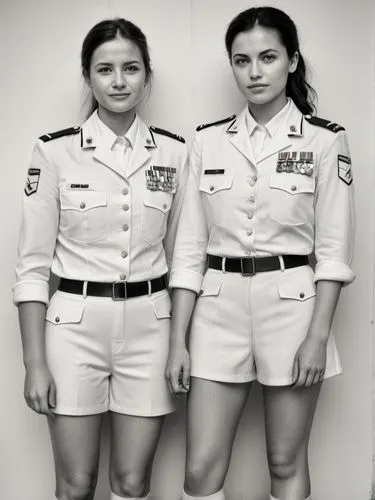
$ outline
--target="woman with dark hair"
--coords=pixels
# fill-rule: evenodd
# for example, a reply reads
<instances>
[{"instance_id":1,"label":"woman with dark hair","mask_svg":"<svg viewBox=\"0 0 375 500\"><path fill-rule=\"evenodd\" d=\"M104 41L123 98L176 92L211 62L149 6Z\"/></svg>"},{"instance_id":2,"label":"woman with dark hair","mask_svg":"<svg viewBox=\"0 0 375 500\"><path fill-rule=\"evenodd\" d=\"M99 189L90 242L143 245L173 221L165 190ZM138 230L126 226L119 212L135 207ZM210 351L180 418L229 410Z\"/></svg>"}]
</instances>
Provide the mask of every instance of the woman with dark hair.
<instances>
[{"instance_id":1,"label":"woman with dark hair","mask_svg":"<svg viewBox=\"0 0 375 500\"><path fill-rule=\"evenodd\" d=\"M300 52L296 27L284 12L268 6L243 11L230 23L226 36L226 47L236 83L248 103L239 115L198 127L191 155L191 168L177 235L170 284L173 289L172 331L167 373L171 392L188 392L187 456L184 500L196 499L224 500L223 487L237 427L253 380L262 383L265 413L266 441L272 500L303 500L311 498L307 451L311 425L322 381L342 371L330 328L341 287L355 279L350 266L353 244L353 200L351 166L346 135L342 127L332 122L311 116L313 91L306 81L304 60ZM185 336L192 312L189 353L185 344ZM309 265L308 256L314 251L317 263L314 272Z\"/></svg>"},{"instance_id":2,"label":"woman with dark hair","mask_svg":"<svg viewBox=\"0 0 375 500\"><path fill-rule=\"evenodd\" d=\"M147 92L152 73L146 38L137 25L123 19L101 21L91 29L83 42L81 58L83 75L93 95L93 112L82 125L41 136L34 149L24 194L22 223L14 301L18 305L26 371L25 398L31 409L48 417L56 471L56 500L92 500L96 484L103 412L110 411L111 435L110 475L111 499L148 497L152 463L165 415L174 410L173 398L168 389L164 374L168 353L171 307L166 278L171 258L187 172L187 154L183 139L167 131L146 125L137 114L137 107ZM51 269L60 279L58 289L50 301L48 281Z\"/></svg>"}]
</instances>

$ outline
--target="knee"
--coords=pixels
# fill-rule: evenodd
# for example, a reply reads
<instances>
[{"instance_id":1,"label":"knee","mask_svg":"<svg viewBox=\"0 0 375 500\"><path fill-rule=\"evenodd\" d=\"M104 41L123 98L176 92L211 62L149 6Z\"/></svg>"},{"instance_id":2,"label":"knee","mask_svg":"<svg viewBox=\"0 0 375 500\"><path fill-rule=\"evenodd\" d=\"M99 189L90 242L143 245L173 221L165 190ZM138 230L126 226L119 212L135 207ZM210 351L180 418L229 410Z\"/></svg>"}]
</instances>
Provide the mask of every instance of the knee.
<instances>
[{"instance_id":1,"label":"knee","mask_svg":"<svg viewBox=\"0 0 375 500\"><path fill-rule=\"evenodd\" d=\"M77 473L73 475L68 477L63 480L58 481L57 491L57 495L60 500L91 500L93 496L95 490L97 477L93 473L92 475L83 473Z\"/></svg>"},{"instance_id":2,"label":"knee","mask_svg":"<svg viewBox=\"0 0 375 500\"><path fill-rule=\"evenodd\" d=\"M282 480L288 479L292 477L296 474L296 455L291 453L282 453L270 453L268 456L268 461L270 473L272 477Z\"/></svg>"},{"instance_id":3,"label":"knee","mask_svg":"<svg viewBox=\"0 0 375 500\"><path fill-rule=\"evenodd\" d=\"M220 465L217 460L205 456L201 456L187 462L186 468L185 487L186 490L192 493L197 494L204 490L208 484L213 486L213 489L220 488L220 484L221 474L215 474L215 470L219 468ZM216 481L214 476L217 476Z\"/></svg>"},{"instance_id":4,"label":"knee","mask_svg":"<svg viewBox=\"0 0 375 500\"><path fill-rule=\"evenodd\" d=\"M121 496L130 497L141 497L145 496L149 492L145 491L148 489L147 482L146 474L145 473L130 471L119 471L117 472L112 472L110 477L111 483L111 487L114 493Z\"/></svg>"}]
</instances>

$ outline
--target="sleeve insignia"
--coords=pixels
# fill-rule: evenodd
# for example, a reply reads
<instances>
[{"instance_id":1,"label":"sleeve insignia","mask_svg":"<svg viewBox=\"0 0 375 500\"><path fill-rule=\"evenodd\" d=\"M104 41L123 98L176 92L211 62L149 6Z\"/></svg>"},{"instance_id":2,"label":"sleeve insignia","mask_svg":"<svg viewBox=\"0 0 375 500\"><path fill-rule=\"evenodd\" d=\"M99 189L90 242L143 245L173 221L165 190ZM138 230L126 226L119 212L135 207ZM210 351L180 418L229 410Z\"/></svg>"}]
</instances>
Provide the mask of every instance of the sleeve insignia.
<instances>
[{"instance_id":1,"label":"sleeve insignia","mask_svg":"<svg viewBox=\"0 0 375 500\"><path fill-rule=\"evenodd\" d=\"M178 135L168 131L154 126L150 126L150 130L155 133L169 137L174 139L180 142L185 143L185 139L182 137Z\"/></svg>"},{"instance_id":2,"label":"sleeve insignia","mask_svg":"<svg viewBox=\"0 0 375 500\"><path fill-rule=\"evenodd\" d=\"M80 126L75 126L77 127L72 127L55 132L44 134L38 138L44 142L47 142L64 136L71 135L79 133L81 129Z\"/></svg>"},{"instance_id":3,"label":"sleeve insignia","mask_svg":"<svg viewBox=\"0 0 375 500\"><path fill-rule=\"evenodd\" d=\"M319 118L315 116L307 115L306 114L305 118L310 124L324 128L325 128L335 133L345 130L345 128L338 124L325 119Z\"/></svg>"},{"instance_id":4,"label":"sleeve insignia","mask_svg":"<svg viewBox=\"0 0 375 500\"><path fill-rule=\"evenodd\" d=\"M204 129L209 127L226 123L235 119L236 117L236 115L232 115L232 116L207 124L203 124L199 125L196 129L196 131L200 131Z\"/></svg>"},{"instance_id":5,"label":"sleeve insignia","mask_svg":"<svg viewBox=\"0 0 375 500\"><path fill-rule=\"evenodd\" d=\"M27 196L29 196L37 192L39 183L40 175L41 170L37 168L29 168L24 191Z\"/></svg>"},{"instance_id":6,"label":"sleeve insignia","mask_svg":"<svg viewBox=\"0 0 375 500\"><path fill-rule=\"evenodd\" d=\"M353 180L351 165L351 160L349 157L342 155L338 155L338 175L340 179L348 185L352 184Z\"/></svg>"}]
</instances>

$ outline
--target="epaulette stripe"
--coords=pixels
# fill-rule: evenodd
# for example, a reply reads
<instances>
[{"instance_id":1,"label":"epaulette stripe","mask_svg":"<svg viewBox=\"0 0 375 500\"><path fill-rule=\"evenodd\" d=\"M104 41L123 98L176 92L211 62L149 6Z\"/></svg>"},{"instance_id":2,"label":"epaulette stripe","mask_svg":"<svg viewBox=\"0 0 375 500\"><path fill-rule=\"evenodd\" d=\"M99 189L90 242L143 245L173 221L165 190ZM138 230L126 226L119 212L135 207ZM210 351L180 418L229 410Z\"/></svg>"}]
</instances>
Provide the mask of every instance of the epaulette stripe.
<instances>
[{"instance_id":1,"label":"epaulette stripe","mask_svg":"<svg viewBox=\"0 0 375 500\"><path fill-rule=\"evenodd\" d=\"M199 125L196 129L196 131L200 131L204 129L209 127L226 123L236 118L236 115L232 115L232 116L216 121L211 123Z\"/></svg>"},{"instance_id":2,"label":"epaulette stripe","mask_svg":"<svg viewBox=\"0 0 375 500\"><path fill-rule=\"evenodd\" d=\"M79 126L75 126L77 127L72 127L55 132L44 134L38 138L44 142L47 142L54 139L69 135L71 135L79 133L81 129Z\"/></svg>"},{"instance_id":3,"label":"epaulette stripe","mask_svg":"<svg viewBox=\"0 0 375 500\"><path fill-rule=\"evenodd\" d=\"M338 124L334 122L314 116L308 115L306 115L305 118L309 123L313 125L322 127L327 129L335 133L345 130L345 128Z\"/></svg>"},{"instance_id":4,"label":"epaulette stripe","mask_svg":"<svg viewBox=\"0 0 375 500\"><path fill-rule=\"evenodd\" d=\"M150 126L150 131L172 138L179 141L180 142L185 143L185 139L183 137L168 131L164 129L159 128L154 126Z\"/></svg>"}]
</instances>

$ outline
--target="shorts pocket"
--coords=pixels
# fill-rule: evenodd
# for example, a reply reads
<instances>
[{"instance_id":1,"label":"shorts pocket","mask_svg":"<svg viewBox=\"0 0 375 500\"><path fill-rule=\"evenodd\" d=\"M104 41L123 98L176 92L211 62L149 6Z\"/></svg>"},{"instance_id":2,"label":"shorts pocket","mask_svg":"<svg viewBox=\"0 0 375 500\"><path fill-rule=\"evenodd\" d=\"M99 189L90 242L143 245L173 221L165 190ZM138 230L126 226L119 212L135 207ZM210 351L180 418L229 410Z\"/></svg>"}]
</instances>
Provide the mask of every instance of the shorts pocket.
<instances>
[{"instance_id":1,"label":"shorts pocket","mask_svg":"<svg viewBox=\"0 0 375 500\"><path fill-rule=\"evenodd\" d=\"M153 245L163 240L166 232L167 222L173 199L173 194L162 191L149 191L147 198L143 201L142 214L142 234L144 239L148 244Z\"/></svg>"},{"instance_id":2,"label":"shorts pocket","mask_svg":"<svg viewBox=\"0 0 375 500\"><path fill-rule=\"evenodd\" d=\"M299 225L313 220L313 205L315 186L315 182L314 178L299 174L289 173L279 174L271 175L269 185L270 189L269 193L270 199L270 217L274 220L282 224Z\"/></svg>"},{"instance_id":3,"label":"shorts pocket","mask_svg":"<svg viewBox=\"0 0 375 500\"><path fill-rule=\"evenodd\" d=\"M91 243L105 239L107 235L107 219L108 215L107 210L107 193L104 191L82 191L60 190L60 205L61 209L60 218L60 231L68 238L81 243Z\"/></svg>"},{"instance_id":4,"label":"shorts pocket","mask_svg":"<svg viewBox=\"0 0 375 500\"><path fill-rule=\"evenodd\" d=\"M287 272L281 279L278 284L279 295L281 299L289 299L301 302L307 301L316 295L316 286L313 279L311 268L303 268L291 273Z\"/></svg>"},{"instance_id":5,"label":"shorts pocket","mask_svg":"<svg viewBox=\"0 0 375 500\"><path fill-rule=\"evenodd\" d=\"M156 318L159 319L171 318L171 301L168 292L166 292L166 293L158 297L152 301L152 305Z\"/></svg>"},{"instance_id":6,"label":"shorts pocket","mask_svg":"<svg viewBox=\"0 0 375 500\"><path fill-rule=\"evenodd\" d=\"M56 325L65 324L69 324L80 323L82 319L84 309L84 305L83 301L79 301L66 299L60 295L58 296L54 295L47 310L46 317L46 321Z\"/></svg>"}]
</instances>

